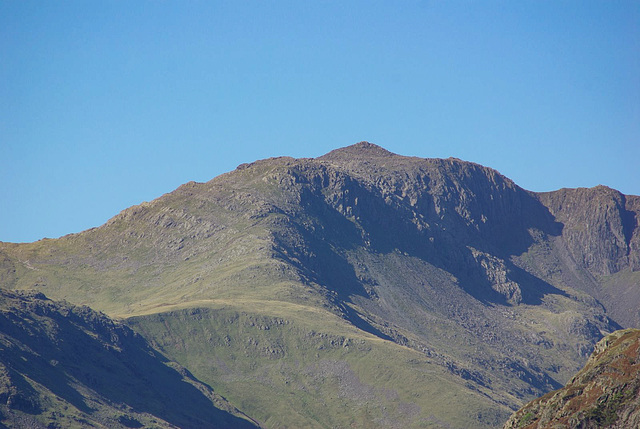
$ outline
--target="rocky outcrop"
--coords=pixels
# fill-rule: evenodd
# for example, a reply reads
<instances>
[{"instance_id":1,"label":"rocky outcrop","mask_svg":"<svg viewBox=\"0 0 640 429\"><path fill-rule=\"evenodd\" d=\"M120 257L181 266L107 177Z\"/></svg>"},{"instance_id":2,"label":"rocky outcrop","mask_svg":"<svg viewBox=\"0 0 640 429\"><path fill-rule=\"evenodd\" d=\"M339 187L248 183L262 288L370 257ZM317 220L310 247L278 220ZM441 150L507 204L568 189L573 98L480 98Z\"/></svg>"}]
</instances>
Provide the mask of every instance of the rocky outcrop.
<instances>
[{"instance_id":1,"label":"rocky outcrop","mask_svg":"<svg viewBox=\"0 0 640 429\"><path fill-rule=\"evenodd\" d=\"M504 429L541 429L545 428L588 429L604 428L627 429L640 427L640 330L630 329L616 332L607 336L597 344L593 353L582 370L570 380L564 388L549 393L531 402L515 413L504 426Z\"/></svg>"}]
</instances>

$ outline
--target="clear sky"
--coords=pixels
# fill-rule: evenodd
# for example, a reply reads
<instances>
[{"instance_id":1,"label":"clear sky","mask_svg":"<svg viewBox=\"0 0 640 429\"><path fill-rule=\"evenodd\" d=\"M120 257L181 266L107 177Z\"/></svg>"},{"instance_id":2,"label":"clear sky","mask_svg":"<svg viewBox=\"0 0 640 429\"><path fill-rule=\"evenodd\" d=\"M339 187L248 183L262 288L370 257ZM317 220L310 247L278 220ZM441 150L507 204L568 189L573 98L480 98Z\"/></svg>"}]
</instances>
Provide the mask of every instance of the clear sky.
<instances>
[{"instance_id":1,"label":"clear sky","mask_svg":"<svg viewBox=\"0 0 640 429\"><path fill-rule=\"evenodd\" d=\"M628 194L640 195L640 1L618 1L490 1L196 1L85 1L0 0L0 240L19 242L59 236L97 226L129 206L156 198L190 180L206 181L243 163L273 156L315 157L365 139L400 154L427 157L456 157L495 168L527 190L542 191L604 184Z\"/></svg>"}]
</instances>

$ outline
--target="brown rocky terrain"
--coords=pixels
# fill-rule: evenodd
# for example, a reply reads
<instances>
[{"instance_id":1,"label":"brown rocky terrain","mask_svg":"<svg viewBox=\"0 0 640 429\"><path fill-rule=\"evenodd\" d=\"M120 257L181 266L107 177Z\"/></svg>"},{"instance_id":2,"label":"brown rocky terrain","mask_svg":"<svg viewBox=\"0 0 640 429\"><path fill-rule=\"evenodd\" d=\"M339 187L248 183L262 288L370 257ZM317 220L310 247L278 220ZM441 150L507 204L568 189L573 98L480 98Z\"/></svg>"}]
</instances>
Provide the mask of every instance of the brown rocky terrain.
<instances>
[{"instance_id":1,"label":"brown rocky terrain","mask_svg":"<svg viewBox=\"0 0 640 429\"><path fill-rule=\"evenodd\" d=\"M640 329L627 329L610 334L600 341L582 370L571 379L564 388L549 393L529 403L513 415L505 425L503 429L530 429L559 428L573 429L577 428L588 429L604 428L619 429L630 429L640 427Z\"/></svg>"}]
</instances>

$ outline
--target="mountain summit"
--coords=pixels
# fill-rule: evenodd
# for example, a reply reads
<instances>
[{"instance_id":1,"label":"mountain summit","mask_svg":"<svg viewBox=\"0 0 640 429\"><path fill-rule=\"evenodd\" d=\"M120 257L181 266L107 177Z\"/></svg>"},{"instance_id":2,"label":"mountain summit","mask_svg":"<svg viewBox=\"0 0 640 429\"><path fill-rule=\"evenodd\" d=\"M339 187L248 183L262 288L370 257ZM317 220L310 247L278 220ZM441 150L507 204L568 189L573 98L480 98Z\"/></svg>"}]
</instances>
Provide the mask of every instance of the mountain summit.
<instances>
[{"instance_id":1,"label":"mountain summit","mask_svg":"<svg viewBox=\"0 0 640 429\"><path fill-rule=\"evenodd\" d=\"M331 151L318 159L331 160L370 160L374 158L393 157L398 156L377 145L365 141L363 141L350 146Z\"/></svg>"},{"instance_id":2,"label":"mountain summit","mask_svg":"<svg viewBox=\"0 0 640 429\"><path fill-rule=\"evenodd\" d=\"M598 339L614 330L640 324L640 196L627 196L609 188L567 189L542 194L526 191L493 169L456 159L426 159L396 155L368 142L361 142L314 159L273 158L245 164L206 183L191 182L155 200L125 210L101 227L57 239L25 244L0 244L0 285L10 289L36 289L50 297L90 306L124 321L167 355L226 397L240 411L266 426L317 427L354 425L388 427L496 427L526 401L564 384L587 359Z\"/></svg>"}]
</instances>

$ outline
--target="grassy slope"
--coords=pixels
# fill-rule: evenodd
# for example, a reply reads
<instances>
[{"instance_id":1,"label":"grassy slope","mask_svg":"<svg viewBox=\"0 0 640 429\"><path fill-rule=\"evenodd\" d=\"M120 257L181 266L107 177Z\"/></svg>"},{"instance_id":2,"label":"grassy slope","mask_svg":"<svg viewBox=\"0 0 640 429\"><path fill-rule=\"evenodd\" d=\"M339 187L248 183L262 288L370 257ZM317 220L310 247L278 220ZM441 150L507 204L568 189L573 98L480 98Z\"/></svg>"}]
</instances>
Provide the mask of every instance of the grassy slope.
<instances>
[{"instance_id":1,"label":"grassy slope","mask_svg":"<svg viewBox=\"0 0 640 429\"><path fill-rule=\"evenodd\" d=\"M322 299L300 285L300 277L289 265L273 257L273 240L269 228L284 216L261 207L260 190L266 187L272 193L275 185L266 186L260 179L279 166L272 166L267 164L259 174L239 171L231 178L223 176L207 184L188 184L154 201L127 209L102 227L52 240L48 239L22 244L0 243L0 279L4 288L44 290L51 297L88 305L112 315L125 317L203 298L285 300L321 305Z\"/></svg>"},{"instance_id":2,"label":"grassy slope","mask_svg":"<svg viewBox=\"0 0 640 429\"><path fill-rule=\"evenodd\" d=\"M482 387L453 376L440 365L416 351L379 338L356 329L330 313L311 308L288 304L266 307L260 303L247 302L239 308L236 303L209 302L207 307L187 309L129 319L130 326L156 341L156 345L164 352L191 369L196 376L211 385L245 412L270 427L428 427L439 427L445 422L456 427L492 427L503 421L509 410L475 391Z\"/></svg>"}]
</instances>

